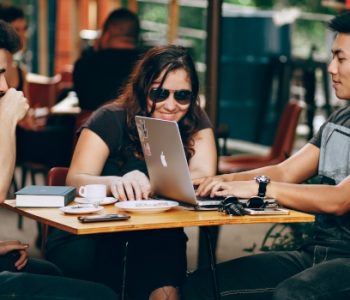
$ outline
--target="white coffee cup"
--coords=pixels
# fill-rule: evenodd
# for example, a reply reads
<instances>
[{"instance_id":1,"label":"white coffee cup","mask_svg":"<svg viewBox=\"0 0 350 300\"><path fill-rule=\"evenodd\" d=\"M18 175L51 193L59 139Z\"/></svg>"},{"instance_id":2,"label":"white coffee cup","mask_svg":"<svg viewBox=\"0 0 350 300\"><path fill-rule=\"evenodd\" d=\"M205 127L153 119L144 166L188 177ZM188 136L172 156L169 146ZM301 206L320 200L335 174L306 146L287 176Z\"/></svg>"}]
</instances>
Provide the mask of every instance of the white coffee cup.
<instances>
[{"instance_id":1,"label":"white coffee cup","mask_svg":"<svg viewBox=\"0 0 350 300\"><path fill-rule=\"evenodd\" d=\"M100 184L87 184L89 185L81 186L79 189L79 195L87 200L92 203L98 203L102 201L103 201L105 197L106 199L107 191L106 185Z\"/></svg>"}]
</instances>

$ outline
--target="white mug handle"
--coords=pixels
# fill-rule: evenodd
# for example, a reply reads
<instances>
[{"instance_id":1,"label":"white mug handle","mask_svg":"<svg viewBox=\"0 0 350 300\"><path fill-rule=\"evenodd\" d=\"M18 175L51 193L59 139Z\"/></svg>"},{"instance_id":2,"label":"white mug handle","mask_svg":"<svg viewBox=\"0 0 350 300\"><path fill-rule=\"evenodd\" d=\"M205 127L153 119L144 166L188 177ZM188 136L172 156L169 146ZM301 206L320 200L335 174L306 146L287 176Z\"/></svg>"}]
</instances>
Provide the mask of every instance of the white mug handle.
<instances>
[{"instance_id":1,"label":"white mug handle","mask_svg":"<svg viewBox=\"0 0 350 300\"><path fill-rule=\"evenodd\" d=\"M79 191L79 195L83 197L86 197L86 191L85 186L80 186Z\"/></svg>"}]
</instances>

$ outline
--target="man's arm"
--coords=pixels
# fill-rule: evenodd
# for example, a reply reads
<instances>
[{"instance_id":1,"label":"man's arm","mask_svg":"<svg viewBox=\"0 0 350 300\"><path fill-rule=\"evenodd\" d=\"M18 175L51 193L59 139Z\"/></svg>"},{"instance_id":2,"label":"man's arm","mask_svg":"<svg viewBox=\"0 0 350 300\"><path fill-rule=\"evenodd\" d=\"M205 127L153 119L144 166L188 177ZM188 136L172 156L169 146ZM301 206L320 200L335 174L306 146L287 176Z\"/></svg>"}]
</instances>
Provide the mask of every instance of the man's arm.
<instances>
[{"instance_id":1,"label":"man's arm","mask_svg":"<svg viewBox=\"0 0 350 300\"><path fill-rule=\"evenodd\" d=\"M291 183L300 183L313 176L317 173L318 163L320 153L319 148L311 144L308 144L295 154L283 162L279 164L243 172L227 174L213 177L201 178L192 181L194 184L199 186L197 190L197 195L204 196L210 193L215 185L221 182L242 181L252 180L259 175L266 175L270 177L272 181L275 181Z\"/></svg>"},{"instance_id":2,"label":"man's arm","mask_svg":"<svg viewBox=\"0 0 350 300\"><path fill-rule=\"evenodd\" d=\"M10 88L3 97L0 98L0 118L1 122L0 133L0 164L1 168L0 173L0 202L3 202L6 197L12 178L15 164L16 154L16 140L15 131L17 122L23 118L29 107L27 100L23 95L23 93Z\"/></svg>"},{"instance_id":3,"label":"man's arm","mask_svg":"<svg viewBox=\"0 0 350 300\"><path fill-rule=\"evenodd\" d=\"M22 242L14 240L15 241L0 241L0 256L6 255L7 254L11 252L17 252L18 256L18 257L14 265L17 270L21 270L27 263L28 259L28 254L27 250L28 248L28 244L23 244Z\"/></svg>"},{"instance_id":4,"label":"man's arm","mask_svg":"<svg viewBox=\"0 0 350 300\"><path fill-rule=\"evenodd\" d=\"M336 186L328 185L304 184L300 184L317 173L320 149L311 144L306 144L300 151L290 158L278 165L266 167L246 172L224 175L215 180L206 179L203 183L204 190L210 191L211 195L234 195L241 198L247 198L257 195L258 185L253 178L258 175L266 175L271 178L271 182L267 185L266 194L267 198L275 198L282 205L290 208L308 212L319 213L325 213L337 215L342 215L350 211L350 203L349 199L350 191L350 175Z\"/></svg>"}]
</instances>

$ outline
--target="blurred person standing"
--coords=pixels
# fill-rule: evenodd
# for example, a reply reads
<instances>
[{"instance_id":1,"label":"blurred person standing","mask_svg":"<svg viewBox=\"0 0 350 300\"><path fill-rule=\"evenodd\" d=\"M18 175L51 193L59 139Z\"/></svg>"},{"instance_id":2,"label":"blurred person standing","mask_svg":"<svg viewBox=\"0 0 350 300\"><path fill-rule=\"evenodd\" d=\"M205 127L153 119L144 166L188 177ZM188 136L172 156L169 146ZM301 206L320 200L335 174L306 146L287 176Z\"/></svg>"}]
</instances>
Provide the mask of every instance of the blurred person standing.
<instances>
[{"instance_id":1,"label":"blurred person standing","mask_svg":"<svg viewBox=\"0 0 350 300\"><path fill-rule=\"evenodd\" d=\"M79 99L79 103L82 110L89 111L94 111L103 104L116 98L120 94L120 90L126 82L140 53L137 47L139 38L140 28L138 16L124 7L111 12L104 23L101 36L95 45L96 49L90 53L83 55L75 64L73 74L74 89Z\"/></svg>"},{"instance_id":2,"label":"blurred person standing","mask_svg":"<svg viewBox=\"0 0 350 300\"><path fill-rule=\"evenodd\" d=\"M0 5L0 20L3 20L11 25L12 27L17 33L20 39L20 49L15 53L20 53L22 56L27 46L27 22L23 11L21 8L14 6L10 6ZM25 96L28 96L28 90L25 78L26 78L27 71L25 65L20 61L15 59L13 54L7 52L7 60L8 64L6 74L5 74L7 82L9 86L15 88L16 90L23 91Z\"/></svg>"}]
</instances>

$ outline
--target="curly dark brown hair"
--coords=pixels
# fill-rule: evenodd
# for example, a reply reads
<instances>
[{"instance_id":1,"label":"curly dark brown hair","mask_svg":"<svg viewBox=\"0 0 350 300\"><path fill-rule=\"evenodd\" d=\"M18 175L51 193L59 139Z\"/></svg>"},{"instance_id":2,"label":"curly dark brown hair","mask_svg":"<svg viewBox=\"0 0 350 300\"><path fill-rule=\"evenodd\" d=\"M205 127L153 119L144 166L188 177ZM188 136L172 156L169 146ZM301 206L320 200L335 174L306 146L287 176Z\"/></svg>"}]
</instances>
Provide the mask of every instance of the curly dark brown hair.
<instances>
[{"instance_id":1,"label":"curly dark brown hair","mask_svg":"<svg viewBox=\"0 0 350 300\"><path fill-rule=\"evenodd\" d=\"M198 125L201 112L199 104L199 99L198 95L199 89L199 82L194 63L187 49L181 46L171 45L166 45L150 49L137 63L122 93L118 98L115 103L121 106L126 110L127 116L127 131L131 142L130 147L125 148L125 155L132 153L139 158L143 157L141 146L135 122L135 115L146 116L151 116L155 109L155 102L151 111L147 111L147 98L152 84L160 75L165 69L166 71L161 79L161 86L169 73L175 70L182 69L186 71L190 79L192 89L193 98L186 114L178 123L185 150L186 156L188 160L194 155L194 146L193 136L198 130Z\"/></svg>"},{"instance_id":2,"label":"curly dark brown hair","mask_svg":"<svg viewBox=\"0 0 350 300\"><path fill-rule=\"evenodd\" d=\"M0 20L0 48L8 50L9 52L13 54L14 53L20 49L20 41L19 37L16 32L9 24L2 20Z\"/></svg>"}]
</instances>

